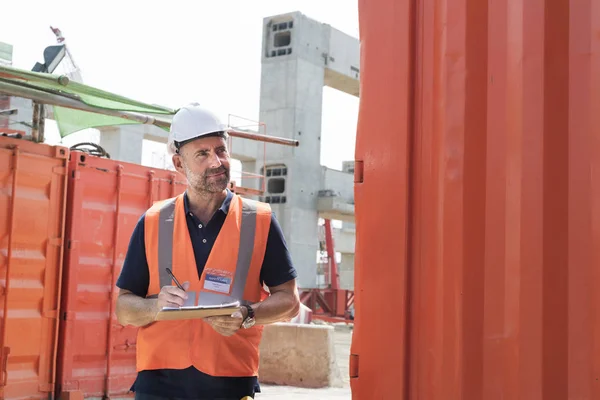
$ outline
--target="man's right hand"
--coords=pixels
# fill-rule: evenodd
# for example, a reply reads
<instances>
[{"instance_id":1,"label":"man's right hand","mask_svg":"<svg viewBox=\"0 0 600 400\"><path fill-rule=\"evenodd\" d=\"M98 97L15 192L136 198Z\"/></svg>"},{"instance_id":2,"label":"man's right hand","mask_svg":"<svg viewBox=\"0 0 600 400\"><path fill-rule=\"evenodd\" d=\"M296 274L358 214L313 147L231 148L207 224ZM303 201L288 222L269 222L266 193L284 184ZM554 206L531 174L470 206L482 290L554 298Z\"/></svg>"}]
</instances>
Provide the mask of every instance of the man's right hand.
<instances>
[{"instance_id":1,"label":"man's right hand","mask_svg":"<svg viewBox=\"0 0 600 400\"><path fill-rule=\"evenodd\" d=\"M181 285L185 290L180 289L176 286L165 286L161 288L156 305L157 309L156 310L157 314L163 307L170 307L177 308L183 306L184 302L188 298L188 294L186 292L190 285L189 282L185 282Z\"/></svg>"}]
</instances>

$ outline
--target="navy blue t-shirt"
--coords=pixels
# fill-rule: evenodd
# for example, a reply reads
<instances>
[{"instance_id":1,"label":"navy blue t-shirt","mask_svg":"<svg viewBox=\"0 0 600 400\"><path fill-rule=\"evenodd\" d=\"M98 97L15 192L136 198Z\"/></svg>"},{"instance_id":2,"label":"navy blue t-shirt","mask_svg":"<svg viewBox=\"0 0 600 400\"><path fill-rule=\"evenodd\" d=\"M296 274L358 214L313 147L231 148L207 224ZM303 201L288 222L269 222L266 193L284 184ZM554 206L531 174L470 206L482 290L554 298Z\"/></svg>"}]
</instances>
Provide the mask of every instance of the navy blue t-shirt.
<instances>
[{"instance_id":1,"label":"navy blue t-shirt","mask_svg":"<svg viewBox=\"0 0 600 400\"><path fill-rule=\"evenodd\" d=\"M238 398L260 391L257 377L213 377L199 371L193 367L182 370L149 370L140 372L132 388L133 391L167 397L198 398L227 397ZM297 273L294 267L280 226L273 213L263 262L260 274L261 283L271 287L285 283L297 277ZM202 273L211 250L228 213L233 193L227 189L227 197L209 222L205 224L190 212L187 192L184 196L184 203L186 218L197 266L199 278ZM145 250L144 231L144 215L141 216L133 232L122 270L117 282L117 287L127 290L141 297L146 297L149 284L149 273Z\"/></svg>"}]
</instances>

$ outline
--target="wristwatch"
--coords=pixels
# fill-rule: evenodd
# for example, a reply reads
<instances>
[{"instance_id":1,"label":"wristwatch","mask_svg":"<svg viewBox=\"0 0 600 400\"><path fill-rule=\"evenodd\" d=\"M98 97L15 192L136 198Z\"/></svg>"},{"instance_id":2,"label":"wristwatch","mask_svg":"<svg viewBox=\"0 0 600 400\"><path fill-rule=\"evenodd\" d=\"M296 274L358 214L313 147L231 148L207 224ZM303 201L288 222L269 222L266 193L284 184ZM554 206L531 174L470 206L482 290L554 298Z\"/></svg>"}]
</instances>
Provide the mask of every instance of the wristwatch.
<instances>
[{"instance_id":1,"label":"wristwatch","mask_svg":"<svg viewBox=\"0 0 600 400\"><path fill-rule=\"evenodd\" d=\"M247 329L255 325L255 316L253 308L249 305L243 305L247 310L247 315L241 325L242 328Z\"/></svg>"}]
</instances>

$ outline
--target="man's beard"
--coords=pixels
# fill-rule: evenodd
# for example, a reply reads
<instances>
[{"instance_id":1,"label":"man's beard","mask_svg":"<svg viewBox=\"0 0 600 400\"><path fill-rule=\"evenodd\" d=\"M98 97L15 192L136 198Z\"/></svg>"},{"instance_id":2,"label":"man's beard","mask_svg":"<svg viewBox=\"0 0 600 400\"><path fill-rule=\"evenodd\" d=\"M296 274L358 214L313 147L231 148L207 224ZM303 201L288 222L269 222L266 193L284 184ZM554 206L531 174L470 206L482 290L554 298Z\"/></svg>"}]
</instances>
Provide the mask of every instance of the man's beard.
<instances>
[{"instance_id":1,"label":"man's beard","mask_svg":"<svg viewBox=\"0 0 600 400\"><path fill-rule=\"evenodd\" d=\"M184 167L189 185L196 191L198 192L219 193L226 189L228 185L230 177L230 173L229 169L222 165L221 167L213 169L207 170L201 175L191 172L184 163ZM224 172L224 174L216 177L210 176L212 175L221 173Z\"/></svg>"}]
</instances>

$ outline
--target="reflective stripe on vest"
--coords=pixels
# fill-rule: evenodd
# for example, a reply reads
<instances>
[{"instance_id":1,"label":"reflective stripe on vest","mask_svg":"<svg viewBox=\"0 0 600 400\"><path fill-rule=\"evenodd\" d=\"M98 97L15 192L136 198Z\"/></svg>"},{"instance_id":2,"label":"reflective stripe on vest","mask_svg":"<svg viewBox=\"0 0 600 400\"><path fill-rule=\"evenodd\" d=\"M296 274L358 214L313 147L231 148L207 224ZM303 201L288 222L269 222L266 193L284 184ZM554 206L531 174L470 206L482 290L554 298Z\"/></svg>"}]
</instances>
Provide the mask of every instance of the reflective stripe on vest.
<instances>
[{"instance_id":1,"label":"reflective stripe on vest","mask_svg":"<svg viewBox=\"0 0 600 400\"><path fill-rule=\"evenodd\" d=\"M199 301L203 304L219 304L234 301L240 301L240 304L252 304L252 301L242 300L251 263L256 231L256 204L253 200L242 199L242 211L240 231L240 240L233 287L229 296L211 292L201 292ZM176 199L174 198L167 201L160 209L158 229L158 255L160 287L172 285L172 279L166 269L172 269L173 251L173 236ZM147 298L153 298L158 296L153 294Z\"/></svg>"}]
</instances>

